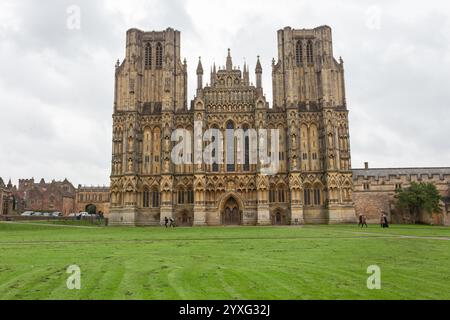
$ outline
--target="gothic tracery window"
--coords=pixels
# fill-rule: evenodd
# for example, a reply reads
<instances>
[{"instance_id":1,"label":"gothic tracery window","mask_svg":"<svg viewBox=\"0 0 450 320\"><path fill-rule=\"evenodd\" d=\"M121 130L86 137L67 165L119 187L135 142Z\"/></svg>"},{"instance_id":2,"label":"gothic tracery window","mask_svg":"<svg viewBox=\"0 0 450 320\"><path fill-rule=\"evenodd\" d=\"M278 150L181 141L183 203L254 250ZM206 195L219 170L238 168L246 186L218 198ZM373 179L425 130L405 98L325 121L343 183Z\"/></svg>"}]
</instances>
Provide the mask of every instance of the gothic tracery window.
<instances>
[{"instance_id":1,"label":"gothic tracery window","mask_svg":"<svg viewBox=\"0 0 450 320\"><path fill-rule=\"evenodd\" d=\"M150 206L149 197L150 193L148 189L146 187L143 192L143 198L142 196L143 202L142 206L145 208L148 208Z\"/></svg>"},{"instance_id":2,"label":"gothic tracery window","mask_svg":"<svg viewBox=\"0 0 450 320\"><path fill-rule=\"evenodd\" d=\"M144 62L146 68L151 67L152 53L152 49L150 43L147 43L145 47Z\"/></svg>"},{"instance_id":3,"label":"gothic tracery window","mask_svg":"<svg viewBox=\"0 0 450 320\"><path fill-rule=\"evenodd\" d=\"M310 39L307 43L306 52L307 50L307 62L309 63L313 63L313 44L311 40Z\"/></svg>"},{"instance_id":4,"label":"gothic tracery window","mask_svg":"<svg viewBox=\"0 0 450 320\"><path fill-rule=\"evenodd\" d=\"M162 63L163 49L161 43L158 42L156 48L156 67L160 68L162 67Z\"/></svg>"},{"instance_id":5,"label":"gothic tracery window","mask_svg":"<svg viewBox=\"0 0 450 320\"><path fill-rule=\"evenodd\" d=\"M249 147L249 137L248 126L246 125L245 124L243 128L244 130L244 162L243 169L244 171L248 171L250 170Z\"/></svg>"},{"instance_id":6,"label":"gothic tracery window","mask_svg":"<svg viewBox=\"0 0 450 320\"><path fill-rule=\"evenodd\" d=\"M226 132L226 155L227 167L227 171L235 171L235 159L234 138L234 125L232 121L231 120L227 122L226 127L227 131Z\"/></svg>"},{"instance_id":7,"label":"gothic tracery window","mask_svg":"<svg viewBox=\"0 0 450 320\"><path fill-rule=\"evenodd\" d=\"M152 192L152 207L159 207L159 191L156 189L155 188Z\"/></svg>"},{"instance_id":8,"label":"gothic tracery window","mask_svg":"<svg viewBox=\"0 0 450 320\"><path fill-rule=\"evenodd\" d=\"M296 44L296 63L297 65L301 65L303 61L303 52L302 43L299 39Z\"/></svg>"}]
</instances>

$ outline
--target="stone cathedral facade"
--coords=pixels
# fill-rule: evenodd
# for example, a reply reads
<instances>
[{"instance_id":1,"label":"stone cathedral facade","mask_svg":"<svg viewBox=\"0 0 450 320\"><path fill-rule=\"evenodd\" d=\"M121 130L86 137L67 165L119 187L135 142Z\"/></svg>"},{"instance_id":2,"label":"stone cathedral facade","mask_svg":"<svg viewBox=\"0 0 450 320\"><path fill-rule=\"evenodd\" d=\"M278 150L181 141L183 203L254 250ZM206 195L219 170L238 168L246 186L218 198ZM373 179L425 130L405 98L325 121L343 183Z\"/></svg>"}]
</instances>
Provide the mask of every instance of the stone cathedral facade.
<instances>
[{"instance_id":1,"label":"stone cathedral facade","mask_svg":"<svg viewBox=\"0 0 450 320\"><path fill-rule=\"evenodd\" d=\"M116 64L113 124L113 141L111 182L110 225L158 225L167 217L173 217L178 225L258 225L353 222L356 218L352 197L353 189L349 141L348 112L346 104L343 61L333 58L331 27L322 26L312 29L294 29L287 27L278 31L278 59L272 61L273 97L272 106L266 101L262 84L262 68L258 57L255 72L255 86L250 81L250 67L244 64L242 70L233 65L230 49L223 67L212 66L208 83L204 85L204 72L200 59L197 68L197 86L195 98L189 104L187 97L187 66L180 56L180 32L170 28L163 31L144 32L137 29L128 29L126 37L126 58ZM193 131L194 121L202 123L203 128L230 129L280 129L279 141L269 141L279 145L279 169L276 175L262 174L260 164L248 163L248 139L244 144L246 157L243 164L198 164L194 163L174 164L171 160L171 150L175 144L170 138L174 129L181 128ZM224 132L224 141L229 139Z\"/></svg>"}]
</instances>

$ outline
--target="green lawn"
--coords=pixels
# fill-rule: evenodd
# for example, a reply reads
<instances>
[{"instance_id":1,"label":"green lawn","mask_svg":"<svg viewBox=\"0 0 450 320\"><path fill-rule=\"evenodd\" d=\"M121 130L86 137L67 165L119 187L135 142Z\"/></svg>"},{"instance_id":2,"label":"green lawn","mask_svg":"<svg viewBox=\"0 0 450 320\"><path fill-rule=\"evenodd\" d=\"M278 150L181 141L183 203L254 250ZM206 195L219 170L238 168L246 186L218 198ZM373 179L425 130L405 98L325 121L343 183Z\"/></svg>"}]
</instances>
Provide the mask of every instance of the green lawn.
<instances>
[{"instance_id":1,"label":"green lawn","mask_svg":"<svg viewBox=\"0 0 450 320\"><path fill-rule=\"evenodd\" d=\"M372 224L367 230L348 225L291 227L216 227L167 229L161 228L133 228L76 226L35 223L0 223L0 299L450 299L450 228L440 227L392 225L388 230ZM81 269L81 290L70 290L66 288L67 266L77 264ZM366 285L368 265L378 265L381 269L381 290L369 290Z\"/></svg>"}]
</instances>

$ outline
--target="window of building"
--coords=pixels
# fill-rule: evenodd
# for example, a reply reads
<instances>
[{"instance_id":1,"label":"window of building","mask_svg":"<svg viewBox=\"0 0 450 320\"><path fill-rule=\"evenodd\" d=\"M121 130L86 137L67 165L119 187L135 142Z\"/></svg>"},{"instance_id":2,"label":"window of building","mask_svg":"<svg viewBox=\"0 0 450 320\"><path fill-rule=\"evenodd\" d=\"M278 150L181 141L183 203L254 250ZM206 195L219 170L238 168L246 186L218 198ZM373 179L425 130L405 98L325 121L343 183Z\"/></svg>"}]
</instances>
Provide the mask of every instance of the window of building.
<instances>
[{"instance_id":1,"label":"window of building","mask_svg":"<svg viewBox=\"0 0 450 320\"><path fill-rule=\"evenodd\" d=\"M185 195L184 190L178 190L178 204L184 204L185 197L184 197Z\"/></svg>"},{"instance_id":2,"label":"window of building","mask_svg":"<svg viewBox=\"0 0 450 320\"><path fill-rule=\"evenodd\" d=\"M269 192L269 201L270 203L274 203L275 201L275 190L271 189Z\"/></svg>"},{"instance_id":3,"label":"window of building","mask_svg":"<svg viewBox=\"0 0 450 320\"><path fill-rule=\"evenodd\" d=\"M370 188L370 184L368 183L363 183L363 190L369 190Z\"/></svg>"},{"instance_id":4,"label":"window of building","mask_svg":"<svg viewBox=\"0 0 450 320\"><path fill-rule=\"evenodd\" d=\"M321 203L321 193L320 189L314 189L314 205L320 205Z\"/></svg>"},{"instance_id":5,"label":"window of building","mask_svg":"<svg viewBox=\"0 0 450 320\"><path fill-rule=\"evenodd\" d=\"M301 65L303 61L303 52L302 43L299 39L296 44L296 63L297 65Z\"/></svg>"},{"instance_id":6,"label":"window of building","mask_svg":"<svg viewBox=\"0 0 450 320\"><path fill-rule=\"evenodd\" d=\"M311 189L304 189L304 205L308 206L311 205L310 190Z\"/></svg>"},{"instance_id":7,"label":"window of building","mask_svg":"<svg viewBox=\"0 0 450 320\"><path fill-rule=\"evenodd\" d=\"M147 208L147 207L151 206L149 204L149 196L150 194L148 189L145 189L143 193L143 207Z\"/></svg>"},{"instance_id":8,"label":"window of building","mask_svg":"<svg viewBox=\"0 0 450 320\"><path fill-rule=\"evenodd\" d=\"M248 126L245 125L244 128L244 162L243 169L244 171L248 171L250 170L249 151L249 137Z\"/></svg>"},{"instance_id":9,"label":"window of building","mask_svg":"<svg viewBox=\"0 0 450 320\"><path fill-rule=\"evenodd\" d=\"M162 67L163 57L163 49L161 43L158 42L156 48L156 67L160 68Z\"/></svg>"},{"instance_id":10,"label":"window of building","mask_svg":"<svg viewBox=\"0 0 450 320\"><path fill-rule=\"evenodd\" d=\"M153 190L155 191L152 191L152 207L159 207L160 202L159 197L159 192L157 190Z\"/></svg>"},{"instance_id":11,"label":"window of building","mask_svg":"<svg viewBox=\"0 0 450 320\"><path fill-rule=\"evenodd\" d=\"M307 62L309 63L313 63L313 44L311 40L307 42Z\"/></svg>"},{"instance_id":12,"label":"window of building","mask_svg":"<svg viewBox=\"0 0 450 320\"><path fill-rule=\"evenodd\" d=\"M402 188L402 184L401 183L397 183L396 185L395 183L395 189L397 190L401 190Z\"/></svg>"},{"instance_id":13,"label":"window of building","mask_svg":"<svg viewBox=\"0 0 450 320\"><path fill-rule=\"evenodd\" d=\"M308 154L307 153L303 153L302 156L303 156L303 160L307 160L308 156Z\"/></svg>"},{"instance_id":14,"label":"window of building","mask_svg":"<svg viewBox=\"0 0 450 320\"><path fill-rule=\"evenodd\" d=\"M235 163L234 132L234 125L232 121L228 121L226 125L226 129L232 129L226 131L226 155L227 167L227 171L235 171Z\"/></svg>"},{"instance_id":15,"label":"window of building","mask_svg":"<svg viewBox=\"0 0 450 320\"><path fill-rule=\"evenodd\" d=\"M279 190L278 193L278 202L285 202L285 191L283 190Z\"/></svg>"},{"instance_id":16,"label":"window of building","mask_svg":"<svg viewBox=\"0 0 450 320\"><path fill-rule=\"evenodd\" d=\"M144 63L147 68L151 67L152 53L152 49L150 43L147 43L145 47Z\"/></svg>"},{"instance_id":17,"label":"window of building","mask_svg":"<svg viewBox=\"0 0 450 320\"><path fill-rule=\"evenodd\" d=\"M189 204L193 204L194 202L194 192L193 190L189 190L187 191L188 195L188 202Z\"/></svg>"}]
</instances>

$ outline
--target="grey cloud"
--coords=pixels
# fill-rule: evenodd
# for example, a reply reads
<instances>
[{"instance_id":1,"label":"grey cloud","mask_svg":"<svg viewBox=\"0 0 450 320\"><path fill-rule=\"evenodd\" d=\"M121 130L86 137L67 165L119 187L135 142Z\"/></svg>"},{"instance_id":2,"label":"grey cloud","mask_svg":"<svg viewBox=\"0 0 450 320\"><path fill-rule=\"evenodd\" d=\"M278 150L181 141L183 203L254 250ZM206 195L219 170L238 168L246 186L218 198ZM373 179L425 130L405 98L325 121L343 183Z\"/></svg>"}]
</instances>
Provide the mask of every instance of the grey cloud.
<instances>
[{"instance_id":1,"label":"grey cloud","mask_svg":"<svg viewBox=\"0 0 450 320\"><path fill-rule=\"evenodd\" d=\"M380 30L372 30L366 27L366 12L373 1L313 1L280 1L277 8L272 2L256 1L249 7L238 1L233 1L224 10L220 2L209 4L211 11L189 11L192 1L134 1L124 4L118 1L90 1L86 0L40 1L22 0L9 2L18 24L0 31L0 177L15 179L29 177L52 179L68 177L73 183L108 183L111 143L111 119L115 60L124 56L125 32L130 26L152 31L170 26L182 31L182 54L188 58L189 76L189 100L194 95L196 59L201 55L205 70L209 70L210 62L224 64L227 47L231 47L235 64L242 65L244 56L250 66L252 82L256 56L260 54L263 67L263 83L267 98L271 102L271 58L277 58L276 31L287 25L295 28L312 27L328 23L333 29L335 58L341 55L345 60L347 97L350 114L352 161L354 167L361 166L363 161L369 161L374 166L450 166L450 118L448 114L450 94L446 87L450 80L450 11L447 2L430 2L425 5L418 1L382 1L376 4L382 11ZM215 15L217 24L236 22L231 26L232 34L205 35L199 28L207 15ZM67 7L73 4L81 7L81 30L66 29Z\"/></svg>"}]
</instances>

